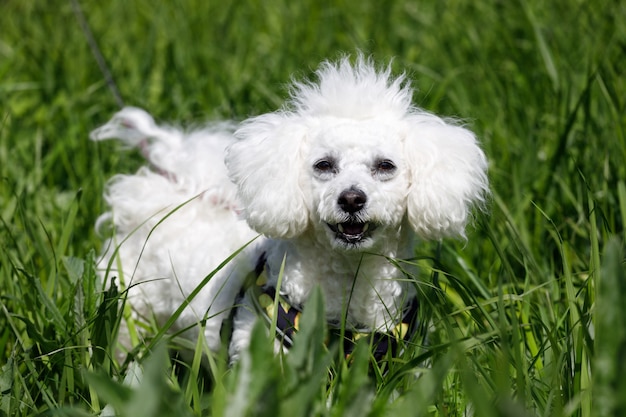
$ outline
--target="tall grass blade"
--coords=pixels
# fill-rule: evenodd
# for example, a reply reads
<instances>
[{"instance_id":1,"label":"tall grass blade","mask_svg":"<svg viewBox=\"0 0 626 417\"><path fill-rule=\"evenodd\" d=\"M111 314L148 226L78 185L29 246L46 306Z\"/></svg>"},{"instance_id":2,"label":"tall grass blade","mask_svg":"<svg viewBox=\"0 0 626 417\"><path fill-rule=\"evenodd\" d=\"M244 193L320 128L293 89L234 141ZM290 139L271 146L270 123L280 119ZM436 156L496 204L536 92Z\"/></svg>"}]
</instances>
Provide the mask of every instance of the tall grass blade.
<instances>
[{"instance_id":1,"label":"tall grass blade","mask_svg":"<svg viewBox=\"0 0 626 417\"><path fill-rule=\"evenodd\" d=\"M593 408L595 416L602 417L626 415L626 359L626 303L626 275L625 254L622 242L617 237L613 237L607 244L604 253L602 267L597 280L595 315L596 334L594 348L595 349L593 387Z\"/></svg>"}]
</instances>

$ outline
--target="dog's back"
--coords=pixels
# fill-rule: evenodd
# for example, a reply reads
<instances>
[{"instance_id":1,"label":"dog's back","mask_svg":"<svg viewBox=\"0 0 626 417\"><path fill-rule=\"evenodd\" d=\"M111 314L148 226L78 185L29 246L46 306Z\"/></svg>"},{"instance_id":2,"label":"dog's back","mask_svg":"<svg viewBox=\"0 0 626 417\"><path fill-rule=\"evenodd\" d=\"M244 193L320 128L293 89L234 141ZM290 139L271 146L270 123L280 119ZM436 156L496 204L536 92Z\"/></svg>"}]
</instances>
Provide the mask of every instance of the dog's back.
<instances>
[{"instance_id":1,"label":"dog's back","mask_svg":"<svg viewBox=\"0 0 626 417\"><path fill-rule=\"evenodd\" d=\"M229 125L219 125L187 133L175 128L157 126L151 116L142 110L134 108L126 108L114 116L111 121L92 133L92 139L99 140L115 138L129 146L139 148L150 165L139 169L134 175L116 175L108 182L105 198L111 210L99 217L97 228L113 227L113 235L107 242L98 266L107 285L115 276L123 289L128 289L128 298L135 318L150 319L154 317L162 325L207 276L216 270L220 264L257 235L239 218L235 187L228 179L223 160L225 148L234 140ZM207 341L212 349L219 349L219 329L223 317L228 315L234 298L240 287L240 279L225 268L217 273L194 299L176 322L176 329L192 326L206 318ZM132 344L124 321L120 331L120 342L128 349Z\"/></svg>"}]
</instances>

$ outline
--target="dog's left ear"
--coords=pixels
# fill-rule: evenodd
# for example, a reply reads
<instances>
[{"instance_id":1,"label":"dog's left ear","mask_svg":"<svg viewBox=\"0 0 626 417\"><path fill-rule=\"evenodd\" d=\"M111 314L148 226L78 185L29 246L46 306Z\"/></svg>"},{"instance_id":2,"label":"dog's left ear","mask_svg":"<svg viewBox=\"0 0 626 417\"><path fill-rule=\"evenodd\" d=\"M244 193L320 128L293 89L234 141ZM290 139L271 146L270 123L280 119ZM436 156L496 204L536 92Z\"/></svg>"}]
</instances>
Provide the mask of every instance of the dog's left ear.
<instances>
[{"instance_id":1,"label":"dog's left ear","mask_svg":"<svg viewBox=\"0 0 626 417\"><path fill-rule=\"evenodd\" d=\"M465 237L465 227L470 219L472 206L483 203L488 190L487 161L473 133L465 128L448 123L436 116L423 113L407 117L407 131L404 141L405 153L410 171L410 184L407 200L408 219L412 227L420 237L427 239L438 239L451 236Z\"/></svg>"},{"instance_id":2,"label":"dog's left ear","mask_svg":"<svg viewBox=\"0 0 626 417\"><path fill-rule=\"evenodd\" d=\"M307 134L307 127L302 123L301 118L289 113L276 112L255 117L245 121L235 134L238 139L227 151L225 162L231 179L238 186L238 195L241 201L247 221L252 228L258 232L274 238L290 238L301 234L308 224L309 214L305 199L304 192L300 186L300 177L303 167L301 152L301 146Z\"/></svg>"}]
</instances>

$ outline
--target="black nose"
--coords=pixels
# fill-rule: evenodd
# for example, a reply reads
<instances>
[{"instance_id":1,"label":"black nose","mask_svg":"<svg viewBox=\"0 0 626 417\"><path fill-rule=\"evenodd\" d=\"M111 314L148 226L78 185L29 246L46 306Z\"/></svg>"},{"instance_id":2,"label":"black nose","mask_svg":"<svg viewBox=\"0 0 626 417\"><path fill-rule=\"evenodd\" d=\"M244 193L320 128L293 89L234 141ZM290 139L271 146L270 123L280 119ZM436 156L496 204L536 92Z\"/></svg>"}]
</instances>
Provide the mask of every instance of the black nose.
<instances>
[{"instance_id":1,"label":"black nose","mask_svg":"<svg viewBox=\"0 0 626 417\"><path fill-rule=\"evenodd\" d=\"M365 193L357 189L351 188L352 189L345 190L341 193L338 199L338 203L342 210L349 213L353 213L357 212L363 208L367 200L367 197Z\"/></svg>"}]
</instances>

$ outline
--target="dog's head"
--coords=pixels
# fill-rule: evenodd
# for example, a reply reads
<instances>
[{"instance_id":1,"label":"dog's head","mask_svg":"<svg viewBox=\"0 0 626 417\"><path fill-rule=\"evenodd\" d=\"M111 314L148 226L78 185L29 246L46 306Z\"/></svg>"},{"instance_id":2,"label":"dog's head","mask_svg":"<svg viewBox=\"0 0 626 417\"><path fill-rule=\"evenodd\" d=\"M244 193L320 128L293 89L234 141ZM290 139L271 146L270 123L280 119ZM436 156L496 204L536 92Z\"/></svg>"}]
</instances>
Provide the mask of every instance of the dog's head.
<instances>
[{"instance_id":1,"label":"dog's head","mask_svg":"<svg viewBox=\"0 0 626 417\"><path fill-rule=\"evenodd\" d=\"M291 104L293 108L248 119L235 134L241 140L230 147L226 159L230 175L237 186L249 225L259 232L275 238L292 238L310 230L330 241L332 246L350 249L372 248L379 236L389 237L388 231L398 229L405 218L420 237L430 239L463 234L473 204L482 200L487 191L486 160L471 131L411 106L412 90L403 77L391 78L389 68L378 72L371 62L360 57L355 67L346 58L337 64L325 63L318 72L319 83L294 83Z\"/></svg>"}]
</instances>

